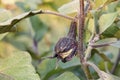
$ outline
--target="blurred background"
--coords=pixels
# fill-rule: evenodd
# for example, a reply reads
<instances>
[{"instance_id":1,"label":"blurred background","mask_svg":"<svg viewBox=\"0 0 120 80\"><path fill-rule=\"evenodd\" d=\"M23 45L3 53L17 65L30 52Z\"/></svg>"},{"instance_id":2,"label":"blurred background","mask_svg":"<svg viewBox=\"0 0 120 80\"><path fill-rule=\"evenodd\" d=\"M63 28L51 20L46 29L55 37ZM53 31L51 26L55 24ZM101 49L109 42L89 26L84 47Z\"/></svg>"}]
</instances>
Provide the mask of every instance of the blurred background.
<instances>
[{"instance_id":1,"label":"blurred background","mask_svg":"<svg viewBox=\"0 0 120 80\"><path fill-rule=\"evenodd\" d=\"M53 52L53 46L58 39L65 34L69 27L69 21L67 20L66 19L51 15L47 14L49 15L44 14L46 15L37 15L26 19L22 21L16 25L17 27L17 31L16 33L12 33L6 36L5 38L6 42L13 44L13 45L19 49L26 50L30 48L32 48L29 50L31 50L37 54L41 54L42 56L42 53L48 52L52 50ZM7 21L7 19L18 15L25 12L33 10L41 10L39 9L46 10L57 11L57 7L58 8L64 3L70 1L68 0L67 0L59 2L59 0L8 0L1 0L0 5L1 9L3 8L8 10L3 10L5 11L0 13L3 14ZM1 16L2 17L3 17L3 15ZM18 43L15 43L16 42ZM17 46L18 45L20 46Z\"/></svg>"},{"instance_id":2,"label":"blurred background","mask_svg":"<svg viewBox=\"0 0 120 80\"><path fill-rule=\"evenodd\" d=\"M16 50L20 50L29 52L32 58L32 62L34 67L36 68L36 73L37 71L41 78L43 80L53 79L51 78L57 75L59 75L67 70L66 68L68 68L68 72L70 70L75 71L72 65L79 65L79 59L75 58L72 62L66 64L60 63L61 67L59 66L60 67L56 70L55 71L56 63L56 59L50 59L52 60L47 59L42 62L41 63L41 59L42 57L53 56L54 54L54 46L55 44L58 40L59 39L67 34L69 28L70 22L70 21L64 18L52 15L43 14L41 15L36 15L32 17L25 19L21 21L15 25L16 29L16 31L8 34L4 34L6 35L0 42L1 49L0 50L0 57L4 57L9 56L9 53L11 53ZM13 17L29 11L34 10L41 10L39 9L46 10L54 11L56 12L59 7L68 2L72 0L0 0L0 6L1 10L0 14L3 14L1 15L0 16L1 22L5 21ZM74 64L71 65L71 63L72 63ZM71 66L71 68L70 69L70 64ZM76 75L78 75L77 72ZM77 67L79 66L75 66Z\"/></svg>"},{"instance_id":3,"label":"blurred background","mask_svg":"<svg viewBox=\"0 0 120 80\"><path fill-rule=\"evenodd\" d=\"M43 61L41 61L41 58L54 55L54 46L57 41L62 37L66 35L68 31L70 23L70 21L61 17L56 16L47 14L42 14L40 15L36 15L32 17L25 19L16 24L15 27L17 27L15 32L12 32L8 34L4 34L6 35L0 42L0 57L4 57L9 56L9 53L11 53L15 50L20 50L29 52L32 58L32 63L35 68L41 79L42 80L53 80L53 78L65 72L69 71L73 73L77 76L82 80L85 80L85 77L83 72L81 68L80 67L79 58L75 57L69 62L65 63L59 62L59 65L57 69L55 71L56 63L55 65L56 59L50 59L52 60L47 59ZM33 10L40 10L40 9L44 10L48 10L57 12L57 9L64 4L72 0L0 0L0 21L2 22L20 14ZM114 62L116 58L117 54L114 53L118 53L118 48L112 47L104 47L106 48L101 48L101 51ZM104 60L96 54L89 60L96 62L94 63L97 64L100 69L104 70L106 69L103 62L104 62ZM91 73L93 74L97 74L96 73L91 67ZM117 70L116 75L120 76L120 71L118 71ZM108 68L110 68L111 70L112 64L109 64ZM98 76L96 75L92 75L95 77L93 78L98 78ZM70 14L70 16L73 16L75 14ZM119 67L118 70L120 70ZM105 50L108 49L107 51Z\"/></svg>"}]
</instances>

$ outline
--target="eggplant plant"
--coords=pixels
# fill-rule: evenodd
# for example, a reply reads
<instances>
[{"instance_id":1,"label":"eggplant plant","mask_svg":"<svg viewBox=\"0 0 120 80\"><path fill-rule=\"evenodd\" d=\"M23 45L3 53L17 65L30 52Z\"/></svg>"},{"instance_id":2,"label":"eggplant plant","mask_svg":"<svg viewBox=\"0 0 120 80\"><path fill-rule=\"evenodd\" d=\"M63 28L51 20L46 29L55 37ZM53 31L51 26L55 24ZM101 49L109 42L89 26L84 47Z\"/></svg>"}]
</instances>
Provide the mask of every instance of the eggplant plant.
<instances>
[{"instance_id":1,"label":"eggplant plant","mask_svg":"<svg viewBox=\"0 0 120 80\"><path fill-rule=\"evenodd\" d=\"M24 13L14 17L10 17L9 11L1 8L0 31L1 47L9 50L8 46L9 47L14 46L14 50L9 52L1 50L0 57L0 64L1 62L0 71L0 80L69 80L120 80L119 76L120 66L119 62L120 60L120 26L120 0L75 0L69 1L59 7L55 7L55 1L45 2L44 0L40 2L38 0L34 1L33 0L31 5L27 0L24 2L16 2L16 6L21 9L26 13ZM41 42L45 35L50 32L49 26L47 25L48 21L42 22L38 15L48 15L52 15L69 20L70 27L69 27L68 31L64 31L68 34L63 35L54 41L56 42L50 44L48 39L47 43L51 49L43 53L39 53L39 42ZM28 25L33 27L27 28L26 32L22 32L22 30L16 31L20 29L18 25L23 21L24 22L25 18L28 22ZM38 6L44 5L45 4L50 6L59 12L45 10L40 8L39 10L34 10ZM8 19L2 14L9 13ZM56 61L60 65L55 70ZM47 53L54 53L53 57ZM61 2L57 1L56 6L60 3ZM54 21L56 21L52 18L48 18ZM8 44L7 48L4 44ZM2 15L5 17L2 20ZM25 5L30 6L26 8ZM46 49L43 44L44 49ZM117 57L114 56L117 55Z\"/></svg>"}]
</instances>

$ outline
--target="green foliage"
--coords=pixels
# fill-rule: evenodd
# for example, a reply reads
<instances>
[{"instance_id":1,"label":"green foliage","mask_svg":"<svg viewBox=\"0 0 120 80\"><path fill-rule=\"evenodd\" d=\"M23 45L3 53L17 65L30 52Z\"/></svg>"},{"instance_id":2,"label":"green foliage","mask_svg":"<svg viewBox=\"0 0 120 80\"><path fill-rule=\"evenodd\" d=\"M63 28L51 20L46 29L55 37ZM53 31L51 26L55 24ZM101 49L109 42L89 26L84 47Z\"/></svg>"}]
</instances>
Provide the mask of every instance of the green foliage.
<instances>
[{"instance_id":1,"label":"green foliage","mask_svg":"<svg viewBox=\"0 0 120 80\"><path fill-rule=\"evenodd\" d=\"M4 36L5 36L9 33L5 33L0 35L0 40L4 38Z\"/></svg>"},{"instance_id":2,"label":"green foliage","mask_svg":"<svg viewBox=\"0 0 120 80\"><path fill-rule=\"evenodd\" d=\"M4 79L7 80L7 79L7 77L10 77L8 80L31 80L35 79L36 80L40 80L39 77L35 72L35 70L31 64L31 58L29 54L25 52L22 52L16 51L10 54L5 58L1 58L0 61L1 65L0 68L1 78L4 78L2 79L4 80ZM2 75L3 74L5 75Z\"/></svg>"},{"instance_id":3,"label":"green foliage","mask_svg":"<svg viewBox=\"0 0 120 80\"><path fill-rule=\"evenodd\" d=\"M7 75L0 73L0 79L3 80L15 80L13 78Z\"/></svg>"},{"instance_id":4,"label":"green foliage","mask_svg":"<svg viewBox=\"0 0 120 80\"><path fill-rule=\"evenodd\" d=\"M120 78L108 73L106 73L102 71L101 70L101 74L105 77L103 79L106 80L119 80ZM101 80L102 80L102 79L98 79Z\"/></svg>"},{"instance_id":5,"label":"green foliage","mask_svg":"<svg viewBox=\"0 0 120 80\"><path fill-rule=\"evenodd\" d=\"M104 14L100 17L99 22L100 28L99 26L100 30L100 33L104 32L107 28L111 26L111 23L112 25L115 20L118 14L119 13L116 12L112 13Z\"/></svg>"},{"instance_id":6,"label":"green foliage","mask_svg":"<svg viewBox=\"0 0 120 80\"><path fill-rule=\"evenodd\" d=\"M55 80L86 80L85 74L84 73L81 67L81 64L78 57L75 57L70 61L66 63L58 62L58 66L56 69L56 59L47 59L43 60L42 58L45 57L52 56L54 52L53 49L55 44L59 38L65 36L68 30L68 26L69 22L61 18L55 16L51 16L46 14L42 15L42 10L40 9L59 11L61 15L62 14L68 15L74 17L73 15L76 15L79 9L79 0L70 1L70 0L25 0L21 1L17 1L14 5L12 3L13 9L10 6L11 10L12 11L4 9L0 9L0 64L0 80ZM120 74L119 63L116 72L114 73L115 75L110 74L110 72L116 59L116 57L119 51L120 45L120 18L119 20L120 14L119 15L120 9L120 1L110 0L91 0L90 2L92 10L90 10L86 16L85 23L84 35L85 35L84 40L85 44L85 48L87 48L85 51L86 55L85 57L89 59L92 63L93 61L95 65L89 67L91 73L94 79L99 80L120 80L117 76L119 76ZM105 46L101 48L92 48L89 43L91 39L95 34L99 34L99 39L93 44L95 45L99 45L103 44L110 43L108 47ZM5 7L9 6L3 3L0 3L2 8L7 8ZM97 72L95 67L99 67L99 71ZM85 5L86 7L87 3L85 0ZM35 14L41 14L40 16ZM30 10L34 10L35 11L30 11ZM14 16L17 15L19 16Z\"/></svg>"},{"instance_id":7,"label":"green foliage","mask_svg":"<svg viewBox=\"0 0 120 80\"><path fill-rule=\"evenodd\" d=\"M66 79L73 80L81 80L72 73L70 72L66 72L62 74L55 79L53 80L62 80L60 79L64 80L68 80Z\"/></svg>"},{"instance_id":8,"label":"green foliage","mask_svg":"<svg viewBox=\"0 0 120 80\"><path fill-rule=\"evenodd\" d=\"M38 13L41 13L41 10L36 11L35 12L33 11L27 12L18 16L15 17L11 19L4 22L0 23L0 33L10 32L11 30L15 30L16 26L15 28L14 25L25 18L32 16Z\"/></svg>"},{"instance_id":9,"label":"green foliage","mask_svg":"<svg viewBox=\"0 0 120 80\"><path fill-rule=\"evenodd\" d=\"M109 45L120 48L120 41L116 41L116 42Z\"/></svg>"},{"instance_id":10,"label":"green foliage","mask_svg":"<svg viewBox=\"0 0 120 80\"><path fill-rule=\"evenodd\" d=\"M43 79L46 78L48 79L47 74L50 74L51 71L55 71L55 61L57 60L46 60L42 62L40 62L42 63L38 65L38 71L41 76L41 79L45 80Z\"/></svg>"},{"instance_id":11,"label":"green foliage","mask_svg":"<svg viewBox=\"0 0 120 80\"><path fill-rule=\"evenodd\" d=\"M34 33L35 31L34 39L38 42L43 38L45 34L48 30L48 26L41 21L38 17L39 16L33 16L35 17L31 17L30 21L31 19L31 23L33 27ZM40 34L40 35L39 36L39 34Z\"/></svg>"},{"instance_id":12,"label":"green foliage","mask_svg":"<svg viewBox=\"0 0 120 80\"><path fill-rule=\"evenodd\" d=\"M66 4L65 4L58 9L59 12L63 14L74 13L72 12L77 12L77 11L79 8L79 0L75 0L75 1L70 2Z\"/></svg>"}]
</instances>

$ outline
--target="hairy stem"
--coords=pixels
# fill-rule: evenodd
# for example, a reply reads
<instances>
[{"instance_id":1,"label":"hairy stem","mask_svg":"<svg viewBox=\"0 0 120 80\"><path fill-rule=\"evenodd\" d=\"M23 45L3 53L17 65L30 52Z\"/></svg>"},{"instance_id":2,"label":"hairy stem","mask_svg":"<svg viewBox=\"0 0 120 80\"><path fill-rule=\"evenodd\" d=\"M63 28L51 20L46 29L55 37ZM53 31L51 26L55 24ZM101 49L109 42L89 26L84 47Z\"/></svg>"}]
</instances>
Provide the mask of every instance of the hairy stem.
<instances>
[{"instance_id":1,"label":"hairy stem","mask_svg":"<svg viewBox=\"0 0 120 80\"><path fill-rule=\"evenodd\" d=\"M83 43L83 39L84 25L85 18L84 9L84 0L79 0L80 4L79 18L78 16L79 20L79 25L78 32L79 30L78 37L78 53L80 60L80 61L82 65L82 67L87 78L87 80L92 79L92 76L91 75L88 67L85 63L86 61L84 59L84 54Z\"/></svg>"},{"instance_id":2,"label":"hairy stem","mask_svg":"<svg viewBox=\"0 0 120 80\"><path fill-rule=\"evenodd\" d=\"M83 38L84 24L84 0L80 0L80 6L79 19L79 25L78 32L79 30L78 37L78 53L80 58L80 62L83 63L84 61L84 57L83 44Z\"/></svg>"}]
</instances>

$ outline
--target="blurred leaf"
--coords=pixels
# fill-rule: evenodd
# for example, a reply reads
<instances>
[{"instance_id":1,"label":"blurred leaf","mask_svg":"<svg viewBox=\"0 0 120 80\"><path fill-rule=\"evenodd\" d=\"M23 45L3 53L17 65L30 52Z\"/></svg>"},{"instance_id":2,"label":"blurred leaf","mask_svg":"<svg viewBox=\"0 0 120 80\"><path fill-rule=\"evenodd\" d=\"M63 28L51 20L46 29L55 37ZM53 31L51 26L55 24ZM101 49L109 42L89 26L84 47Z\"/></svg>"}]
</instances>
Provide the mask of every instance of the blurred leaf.
<instances>
[{"instance_id":1,"label":"blurred leaf","mask_svg":"<svg viewBox=\"0 0 120 80\"><path fill-rule=\"evenodd\" d=\"M61 6L58 10L60 13L64 14L68 14L76 12L79 10L79 0L74 0ZM86 3L85 2L85 4L86 4Z\"/></svg>"},{"instance_id":2,"label":"blurred leaf","mask_svg":"<svg viewBox=\"0 0 120 80\"><path fill-rule=\"evenodd\" d=\"M84 35L84 37L85 35L84 40L86 44L86 46L89 41L90 41L91 33L90 31L86 30Z\"/></svg>"},{"instance_id":3,"label":"blurred leaf","mask_svg":"<svg viewBox=\"0 0 120 80\"><path fill-rule=\"evenodd\" d=\"M26 11L35 10L37 9L38 5L42 3L42 1L40 0L26 0L22 1L17 1L15 4L19 7L26 12Z\"/></svg>"},{"instance_id":4,"label":"blurred leaf","mask_svg":"<svg viewBox=\"0 0 120 80\"><path fill-rule=\"evenodd\" d=\"M93 53L91 55L93 56L89 59L91 60L102 70L106 70L107 69L111 70L112 66L113 65L111 61L113 60L111 60L112 54L113 53L102 51L104 50L100 51L99 47L98 49L93 49L91 53ZM105 63L107 63L107 67L106 69ZM94 70L93 71L94 73Z\"/></svg>"},{"instance_id":5,"label":"blurred leaf","mask_svg":"<svg viewBox=\"0 0 120 80\"><path fill-rule=\"evenodd\" d=\"M8 33L2 33L4 34L0 34L0 40L4 38Z\"/></svg>"},{"instance_id":6,"label":"blurred leaf","mask_svg":"<svg viewBox=\"0 0 120 80\"><path fill-rule=\"evenodd\" d=\"M110 44L110 45L115 47L120 48L120 41L116 41L115 43Z\"/></svg>"},{"instance_id":7,"label":"blurred leaf","mask_svg":"<svg viewBox=\"0 0 120 80\"><path fill-rule=\"evenodd\" d=\"M63 69L75 66L80 65L80 62L78 57L73 57L71 61L65 62L67 63L60 62L60 64L59 64L62 69Z\"/></svg>"},{"instance_id":8,"label":"blurred leaf","mask_svg":"<svg viewBox=\"0 0 120 80\"><path fill-rule=\"evenodd\" d=\"M116 33L113 35L117 38L120 39L120 27L117 32L116 30Z\"/></svg>"},{"instance_id":9,"label":"blurred leaf","mask_svg":"<svg viewBox=\"0 0 120 80\"><path fill-rule=\"evenodd\" d=\"M103 61L109 61L107 62L112 63L110 59L103 53L98 53L99 56L103 59L105 60Z\"/></svg>"},{"instance_id":10,"label":"blurred leaf","mask_svg":"<svg viewBox=\"0 0 120 80\"><path fill-rule=\"evenodd\" d=\"M107 73L101 70L93 63L88 61L87 64L93 68L97 73L99 75L100 79L97 80L120 80L120 78L109 73Z\"/></svg>"},{"instance_id":11,"label":"blurred leaf","mask_svg":"<svg viewBox=\"0 0 120 80\"><path fill-rule=\"evenodd\" d=\"M120 64L118 64L117 68L116 66L115 74L113 75L119 76L120 74Z\"/></svg>"},{"instance_id":12,"label":"blurred leaf","mask_svg":"<svg viewBox=\"0 0 120 80\"><path fill-rule=\"evenodd\" d=\"M111 3L107 6L108 12L115 12L117 6L119 2L120 1L116 1Z\"/></svg>"},{"instance_id":13,"label":"blurred leaf","mask_svg":"<svg viewBox=\"0 0 120 80\"><path fill-rule=\"evenodd\" d=\"M117 0L107 0L106 4L110 4L112 2L119 1Z\"/></svg>"},{"instance_id":14,"label":"blurred leaf","mask_svg":"<svg viewBox=\"0 0 120 80\"><path fill-rule=\"evenodd\" d=\"M120 48L120 41L116 41L118 40L115 38L105 38L107 39L100 40L95 43L95 45L103 44L110 43L109 45Z\"/></svg>"},{"instance_id":15,"label":"blurred leaf","mask_svg":"<svg viewBox=\"0 0 120 80\"><path fill-rule=\"evenodd\" d=\"M81 80L71 72L66 72L62 74L61 75L54 79L52 80Z\"/></svg>"},{"instance_id":16,"label":"blurred leaf","mask_svg":"<svg viewBox=\"0 0 120 80\"><path fill-rule=\"evenodd\" d=\"M95 9L100 7L100 6L105 4L107 1L108 0L95 0L94 5L94 7Z\"/></svg>"},{"instance_id":17,"label":"blurred leaf","mask_svg":"<svg viewBox=\"0 0 120 80\"><path fill-rule=\"evenodd\" d=\"M17 48L24 51L28 49L26 48L32 48L30 47L34 44L32 42L34 41L31 39L32 38L23 33L17 33L15 34L8 34L3 40L11 44ZM14 39L13 40L13 38L14 38Z\"/></svg>"},{"instance_id":18,"label":"blurred leaf","mask_svg":"<svg viewBox=\"0 0 120 80\"><path fill-rule=\"evenodd\" d=\"M103 77L103 79L99 79L97 80L103 80L104 79L105 80L120 80L120 78L111 74L107 73L106 73L103 71L100 72Z\"/></svg>"},{"instance_id":19,"label":"blurred leaf","mask_svg":"<svg viewBox=\"0 0 120 80\"><path fill-rule=\"evenodd\" d=\"M0 58L0 64L1 64L0 68L0 72L2 72L4 74L9 75L9 76L14 78L16 80L40 80L39 76L35 73L35 69L33 67L31 63L31 58L29 54L25 52L15 52L11 54L7 57L5 58Z\"/></svg>"},{"instance_id":20,"label":"blurred leaf","mask_svg":"<svg viewBox=\"0 0 120 80\"><path fill-rule=\"evenodd\" d=\"M41 79L43 80L47 74L51 71L55 71L56 63L56 59L49 59L51 60L47 59L45 60L44 60L38 65L37 70L40 75L41 75Z\"/></svg>"},{"instance_id":21,"label":"blurred leaf","mask_svg":"<svg viewBox=\"0 0 120 80\"><path fill-rule=\"evenodd\" d=\"M12 13L8 10L4 9L0 9L0 22L3 22L11 18L12 17Z\"/></svg>"},{"instance_id":22,"label":"blurred leaf","mask_svg":"<svg viewBox=\"0 0 120 80\"><path fill-rule=\"evenodd\" d=\"M97 45L102 44L109 43L117 41L117 39L115 38L108 38L100 40L95 43Z\"/></svg>"},{"instance_id":23,"label":"blurred leaf","mask_svg":"<svg viewBox=\"0 0 120 80\"><path fill-rule=\"evenodd\" d=\"M16 24L17 30L17 32L23 33L27 33L25 34L31 37L35 36L34 35L34 31L33 31L31 23L29 18L25 19Z\"/></svg>"},{"instance_id":24,"label":"blurred leaf","mask_svg":"<svg viewBox=\"0 0 120 80\"><path fill-rule=\"evenodd\" d=\"M32 26L34 30L35 34L34 39L38 42L43 38L48 29L48 26L41 21L38 16L34 16L30 18Z\"/></svg>"},{"instance_id":25,"label":"blurred leaf","mask_svg":"<svg viewBox=\"0 0 120 80\"><path fill-rule=\"evenodd\" d=\"M60 13L65 14L76 12L77 12L77 11L79 8L79 0L75 0L73 1L72 1L61 6L58 10Z\"/></svg>"},{"instance_id":26,"label":"blurred leaf","mask_svg":"<svg viewBox=\"0 0 120 80\"><path fill-rule=\"evenodd\" d=\"M12 15L10 11L4 9L0 9L0 22L3 22L11 18L12 16ZM9 33L3 33L5 34L0 34L0 40L6 35Z\"/></svg>"},{"instance_id":27,"label":"blurred leaf","mask_svg":"<svg viewBox=\"0 0 120 80\"><path fill-rule=\"evenodd\" d=\"M15 80L13 78L7 75L0 73L0 80Z\"/></svg>"},{"instance_id":28,"label":"blurred leaf","mask_svg":"<svg viewBox=\"0 0 120 80\"><path fill-rule=\"evenodd\" d=\"M94 23L94 19L89 19L88 26L88 30L93 33L95 32Z\"/></svg>"},{"instance_id":29,"label":"blurred leaf","mask_svg":"<svg viewBox=\"0 0 120 80\"><path fill-rule=\"evenodd\" d=\"M15 48L11 45L8 43L1 41L0 42L0 48L1 46L0 51L0 58L4 58L9 56L10 54L11 53L17 49Z\"/></svg>"},{"instance_id":30,"label":"blurred leaf","mask_svg":"<svg viewBox=\"0 0 120 80\"><path fill-rule=\"evenodd\" d=\"M113 2L117 0L95 0L94 3L93 8L96 9L102 7L100 6L111 4L109 3Z\"/></svg>"},{"instance_id":31,"label":"blurred leaf","mask_svg":"<svg viewBox=\"0 0 120 80\"><path fill-rule=\"evenodd\" d=\"M114 24L112 25L105 30L102 34L103 36L109 38L107 37L111 37L120 38L120 34L119 36L120 32L120 31L119 27Z\"/></svg>"},{"instance_id":32,"label":"blurred leaf","mask_svg":"<svg viewBox=\"0 0 120 80\"><path fill-rule=\"evenodd\" d=\"M99 22L99 24L100 26L99 25L100 33L103 33L106 29L112 25L118 14L119 13L116 12L112 13L104 14L100 17Z\"/></svg>"},{"instance_id":33,"label":"blurred leaf","mask_svg":"<svg viewBox=\"0 0 120 80\"><path fill-rule=\"evenodd\" d=\"M15 24L24 19L35 15L39 13L39 14L43 12L40 10L36 10L38 11L30 11L17 16L10 19L4 22L1 22L0 25L0 33L3 33L15 30L17 28L13 26L15 25Z\"/></svg>"},{"instance_id":34,"label":"blurred leaf","mask_svg":"<svg viewBox=\"0 0 120 80\"><path fill-rule=\"evenodd\" d=\"M25 3L20 1L16 1L18 2L14 3L24 11L29 11L28 7L27 10L25 4Z\"/></svg>"}]
</instances>

